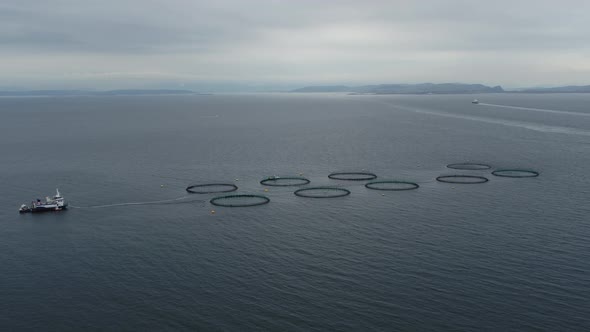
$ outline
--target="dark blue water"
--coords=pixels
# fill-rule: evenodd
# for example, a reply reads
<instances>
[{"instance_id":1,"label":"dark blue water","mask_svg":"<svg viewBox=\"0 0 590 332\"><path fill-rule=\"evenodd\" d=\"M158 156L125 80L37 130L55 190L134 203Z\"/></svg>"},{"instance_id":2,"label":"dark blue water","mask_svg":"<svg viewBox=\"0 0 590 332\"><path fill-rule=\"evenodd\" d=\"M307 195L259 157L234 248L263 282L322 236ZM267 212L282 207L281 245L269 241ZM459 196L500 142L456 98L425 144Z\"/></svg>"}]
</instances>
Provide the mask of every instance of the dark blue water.
<instances>
[{"instance_id":1,"label":"dark blue water","mask_svg":"<svg viewBox=\"0 0 590 332\"><path fill-rule=\"evenodd\" d=\"M409 96L255 95L39 98L0 98L0 330L252 330L301 331L324 330L362 331L367 330L588 330L590 326L590 95L496 95L470 96ZM271 204L250 208L219 208L207 203L213 195L187 195L184 188L193 182L236 182L240 193L268 195ZM331 200L294 197L292 188L262 187L257 181L272 175L291 176L302 173L315 185L339 185L351 190L351 196ZM384 193L367 189L361 184L327 179L332 171L358 171L363 169L376 173L380 179L410 180L421 184L418 190ZM517 179L493 177L489 171L458 171L445 168L451 162L488 162L494 168L528 168L541 172L537 178ZM52 194L57 187L74 208L61 213L18 215L19 205ZM474 185L436 183L437 175L461 173L488 176L489 183ZM126 205L96 208L91 206L179 199L168 204ZM483 105L471 105L472 98L479 98Z\"/></svg>"}]
</instances>

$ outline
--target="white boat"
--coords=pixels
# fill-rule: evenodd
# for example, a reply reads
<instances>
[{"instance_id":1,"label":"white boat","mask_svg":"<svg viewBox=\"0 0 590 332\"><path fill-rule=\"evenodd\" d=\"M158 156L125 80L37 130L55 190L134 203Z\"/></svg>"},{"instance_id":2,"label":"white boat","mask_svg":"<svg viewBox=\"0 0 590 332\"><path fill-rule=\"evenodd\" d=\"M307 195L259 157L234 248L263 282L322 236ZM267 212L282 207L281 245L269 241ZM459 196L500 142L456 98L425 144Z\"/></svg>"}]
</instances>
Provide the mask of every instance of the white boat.
<instances>
[{"instance_id":1,"label":"white boat","mask_svg":"<svg viewBox=\"0 0 590 332\"><path fill-rule=\"evenodd\" d=\"M478 99L475 99L471 102L474 104L479 104L479 103Z\"/></svg>"},{"instance_id":2,"label":"white boat","mask_svg":"<svg viewBox=\"0 0 590 332\"><path fill-rule=\"evenodd\" d=\"M61 195L58 189L56 189L56 194L53 198L47 197L46 198L45 202L43 202L39 199L31 202L31 206L27 206L26 204L21 205L20 210L19 208L19 213L26 213L30 212L32 213L54 211L59 211L67 209L67 204L64 199Z\"/></svg>"}]
</instances>

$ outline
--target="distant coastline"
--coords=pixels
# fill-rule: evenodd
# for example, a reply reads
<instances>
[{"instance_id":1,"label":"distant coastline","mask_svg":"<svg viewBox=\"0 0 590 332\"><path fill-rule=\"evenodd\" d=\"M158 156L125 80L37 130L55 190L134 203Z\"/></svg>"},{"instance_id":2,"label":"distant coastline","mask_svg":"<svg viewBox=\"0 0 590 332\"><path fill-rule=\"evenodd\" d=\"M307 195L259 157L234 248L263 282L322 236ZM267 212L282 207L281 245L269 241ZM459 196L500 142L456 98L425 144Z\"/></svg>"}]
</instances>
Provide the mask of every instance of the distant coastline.
<instances>
[{"instance_id":1,"label":"distant coastline","mask_svg":"<svg viewBox=\"0 0 590 332\"><path fill-rule=\"evenodd\" d=\"M52 96L121 96L130 95L134 96L147 95L206 95L208 94L199 93L194 91L188 90L158 89L127 89L123 90L94 91L80 90L24 90L4 91L0 91L0 97L16 97L20 96L27 97L32 97L39 96L37 97Z\"/></svg>"},{"instance_id":2,"label":"distant coastline","mask_svg":"<svg viewBox=\"0 0 590 332\"><path fill-rule=\"evenodd\" d=\"M547 88L532 88L524 89L517 91L512 92L533 93L590 93L590 85L585 86L566 86Z\"/></svg>"},{"instance_id":3,"label":"distant coastline","mask_svg":"<svg viewBox=\"0 0 590 332\"><path fill-rule=\"evenodd\" d=\"M421 95L440 94L476 94L499 93L521 93L540 94L563 93L590 93L590 85L578 86L541 87L513 89L508 90L498 86L488 86L481 84L443 83L439 84L431 83L423 83L419 84L385 84L354 86L338 85L326 85L310 86L289 90L261 90L251 91L245 88L243 92L254 92L258 93L265 92L310 93L339 93L351 95L373 95L396 94ZM64 96L131 96L170 95L211 95L211 93L202 93L191 90L175 89L136 89L98 90L53 89L39 90L11 90L0 90L0 97L41 97ZM233 91L239 93L243 90Z\"/></svg>"},{"instance_id":4,"label":"distant coastline","mask_svg":"<svg viewBox=\"0 0 590 332\"><path fill-rule=\"evenodd\" d=\"M385 84L373 85L355 86L351 87L347 86L310 86L293 90L290 92L301 93L326 92L340 92L352 94L462 94L485 93L499 93L504 92L501 86L491 87L480 84L471 84L449 83L440 84L426 83L420 84Z\"/></svg>"},{"instance_id":5,"label":"distant coastline","mask_svg":"<svg viewBox=\"0 0 590 332\"><path fill-rule=\"evenodd\" d=\"M500 86L496 86L492 87L479 84L444 83L440 84L428 83L420 84L384 84L374 85L352 86L337 85L329 86L309 86L289 91L293 93L346 93L351 95L382 94L470 94L493 93L590 93L590 85L586 86L569 86L546 88L527 88L515 90L505 90Z\"/></svg>"}]
</instances>

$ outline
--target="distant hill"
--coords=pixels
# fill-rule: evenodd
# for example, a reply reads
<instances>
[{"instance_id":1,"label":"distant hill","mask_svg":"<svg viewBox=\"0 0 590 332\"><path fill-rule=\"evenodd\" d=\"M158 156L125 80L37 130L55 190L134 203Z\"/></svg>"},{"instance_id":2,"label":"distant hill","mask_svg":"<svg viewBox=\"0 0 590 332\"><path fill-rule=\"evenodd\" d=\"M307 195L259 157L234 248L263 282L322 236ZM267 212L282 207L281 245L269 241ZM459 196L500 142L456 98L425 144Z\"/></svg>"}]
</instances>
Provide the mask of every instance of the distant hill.
<instances>
[{"instance_id":1,"label":"distant hill","mask_svg":"<svg viewBox=\"0 0 590 332\"><path fill-rule=\"evenodd\" d=\"M567 86L548 88L529 88L520 90L517 92L532 93L590 93L590 84L585 86Z\"/></svg>"},{"instance_id":2,"label":"distant hill","mask_svg":"<svg viewBox=\"0 0 590 332\"><path fill-rule=\"evenodd\" d=\"M167 89L153 90L148 89L144 90L136 90L131 89L127 90L112 90L108 91L98 92L99 95L155 95L178 94L195 94L195 92L190 90L171 90Z\"/></svg>"},{"instance_id":3,"label":"distant hill","mask_svg":"<svg viewBox=\"0 0 590 332\"><path fill-rule=\"evenodd\" d=\"M18 90L14 91L0 91L0 96L54 96L75 95L84 95L83 91L77 90Z\"/></svg>"},{"instance_id":4,"label":"distant hill","mask_svg":"<svg viewBox=\"0 0 590 332\"><path fill-rule=\"evenodd\" d=\"M343 86L339 85L340 86L310 86L301 88L291 91L292 92L310 93L315 92L352 92L352 88L347 86Z\"/></svg>"},{"instance_id":5,"label":"distant hill","mask_svg":"<svg viewBox=\"0 0 590 332\"><path fill-rule=\"evenodd\" d=\"M505 91L499 86L491 87L479 84L442 83L444 84L423 83L421 84L385 84L375 85L355 86L351 87L345 86L310 86L290 91L293 92L305 93L316 92L347 92L357 94L459 94L482 93L500 93Z\"/></svg>"},{"instance_id":6,"label":"distant hill","mask_svg":"<svg viewBox=\"0 0 590 332\"><path fill-rule=\"evenodd\" d=\"M38 90L16 91L0 91L0 96L102 96L109 95L107 96L126 95L160 95L183 94L195 94L195 92L190 90L173 90L161 89L155 90L147 89L143 90L131 89L126 90L95 91L75 90Z\"/></svg>"}]
</instances>

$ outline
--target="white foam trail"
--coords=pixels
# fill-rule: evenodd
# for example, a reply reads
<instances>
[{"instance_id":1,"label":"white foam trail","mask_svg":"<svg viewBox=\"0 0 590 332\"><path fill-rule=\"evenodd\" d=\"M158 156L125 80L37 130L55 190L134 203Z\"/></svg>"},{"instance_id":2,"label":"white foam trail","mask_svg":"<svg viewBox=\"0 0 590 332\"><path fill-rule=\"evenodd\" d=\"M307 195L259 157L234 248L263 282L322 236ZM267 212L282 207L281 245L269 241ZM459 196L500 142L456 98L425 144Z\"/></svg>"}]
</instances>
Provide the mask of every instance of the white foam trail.
<instances>
[{"instance_id":1,"label":"white foam trail","mask_svg":"<svg viewBox=\"0 0 590 332\"><path fill-rule=\"evenodd\" d=\"M579 116L590 116L590 113L586 113L567 111L558 110L546 109L532 108L516 106L505 105L493 104L484 103L480 103L476 105L478 105L495 107L500 108L504 108L522 110L540 112L558 114L563 114Z\"/></svg>"},{"instance_id":2,"label":"white foam trail","mask_svg":"<svg viewBox=\"0 0 590 332\"><path fill-rule=\"evenodd\" d=\"M71 208L86 209L102 208L111 207L127 206L136 205L149 205L154 204L169 203L182 200L187 198L191 196L184 196L178 198L172 199L155 201L137 202L122 203L110 204L103 205L87 206L74 206L70 205Z\"/></svg>"},{"instance_id":3,"label":"white foam trail","mask_svg":"<svg viewBox=\"0 0 590 332\"><path fill-rule=\"evenodd\" d=\"M388 104L391 106L396 108L413 112L438 116L461 119L489 123L502 125L506 126L522 128L545 133L556 133L573 135L590 136L590 131L589 131L567 127L542 125L533 123L508 120L495 119L491 118L477 116L453 114L444 112L426 110Z\"/></svg>"}]
</instances>

